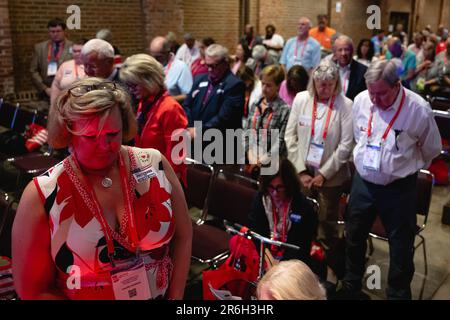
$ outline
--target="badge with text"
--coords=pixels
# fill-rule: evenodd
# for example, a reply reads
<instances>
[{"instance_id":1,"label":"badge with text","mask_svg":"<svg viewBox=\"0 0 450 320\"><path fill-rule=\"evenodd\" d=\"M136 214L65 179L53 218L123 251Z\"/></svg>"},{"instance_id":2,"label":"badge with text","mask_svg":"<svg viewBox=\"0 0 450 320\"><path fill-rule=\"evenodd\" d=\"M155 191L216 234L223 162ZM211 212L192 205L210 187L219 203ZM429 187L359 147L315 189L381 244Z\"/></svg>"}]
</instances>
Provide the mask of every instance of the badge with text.
<instances>
[{"instance_id":1,"label":"badge with text","mask_svg":"<svg viewBox=\"0 0 450 320\"><path fill-rule=\"evenodd\" d=\"M115 268L111 272L111 276L114 294L116 300L148 300L152 298L148 281L145 265L142 259L137 259L132 262Z\"/></svg>"},{"instance_id":2,"label":"badge with text","mask_svg":"<svg viewBox=\"0 0 450 320\"><path fill-rule=\"evenodd\" d=\"M147 166L133 170L132 172L133 176L137 183L141 183L152 178L156 176L156 171L152 166L148 165Z\"/></svg>"},{"instance_id":3,"label":"badge with text","mask_svg":"<svg viewBox=\"0 0 450 320\"><path fill-rule=\"evenodd\" d=\"M319 168L320 166L324 151L324 149L323 145L314 143L311 143L310 146L307 157L306 162L309 165L315 168Z\"/></svg>"},{"instance_id":4,"label":"badge with text","mask_svg":"<svg viewBox=\"0 0 450 320\"><path fill-rule=\"evenodd\" d=\"M47 76L54 76L56 75L58 66L56 61L52 61L48 63L47 74Z\"/></svg>"},{"instance_id":5,"label":"badge with text","mask_svg":"<svg viewBox=\"0 0 450 320\"><path fill-rule=\"evenodd\" d=\"M363 166L366 170L379 172L380 171L381 163L381 145L375 145L367 144L366 147L363 160Z\"/></svg>"}]
</instances>

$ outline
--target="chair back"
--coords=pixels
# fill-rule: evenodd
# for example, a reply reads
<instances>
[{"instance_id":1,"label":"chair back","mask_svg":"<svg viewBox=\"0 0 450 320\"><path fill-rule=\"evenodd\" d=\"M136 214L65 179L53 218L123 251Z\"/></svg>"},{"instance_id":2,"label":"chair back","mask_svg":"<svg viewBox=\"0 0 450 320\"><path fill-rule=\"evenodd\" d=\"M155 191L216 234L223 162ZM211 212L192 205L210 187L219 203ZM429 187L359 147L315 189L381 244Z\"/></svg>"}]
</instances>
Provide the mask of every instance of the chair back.
<instances>
[{"instance_id":1,"label":"chair back","mask_svg":"<svg viewBox=\"0 0 450 320\"><path fill-rule=\"evenodd\" d=\"M188 164L187 165L187 177L186 200L189 208L194 207L201 209L206 210L207 206L209 189L210 190L214 175L214 171L212 166L199 163L194 160L190 159L186 159Z\"/></svg>"}]
</instances>

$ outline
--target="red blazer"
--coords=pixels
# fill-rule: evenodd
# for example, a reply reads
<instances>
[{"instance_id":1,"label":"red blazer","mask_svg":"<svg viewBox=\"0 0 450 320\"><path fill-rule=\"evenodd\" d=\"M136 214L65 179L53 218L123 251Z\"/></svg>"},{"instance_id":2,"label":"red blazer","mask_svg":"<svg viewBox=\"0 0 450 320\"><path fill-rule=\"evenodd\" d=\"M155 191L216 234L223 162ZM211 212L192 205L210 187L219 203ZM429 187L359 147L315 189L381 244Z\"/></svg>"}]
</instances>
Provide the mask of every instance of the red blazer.
<instances>
[{"instance_id":1,"label":"red blazer","mask_svg":"<svg viewBox=\"0 0 450 320\"><path fill-rule=\"evenodd\" d=\"M187 186L186 167L184 163L178 165L174 164L171 154L174 146L182 142L176 141L171 141L171 137L174 130L179 129L186 129L188 122L187 117L184 110L181 105L166 92L150 109L146 116L145 123L141 135L136 136L136 146L140 148L153 148L159 150L167 159L171 165L179 179L183 182L184 186ZM177 157L184 159L187 154L181 154ZM139 109L138 114L142 111Z\"/></svg>"}]
</instances>

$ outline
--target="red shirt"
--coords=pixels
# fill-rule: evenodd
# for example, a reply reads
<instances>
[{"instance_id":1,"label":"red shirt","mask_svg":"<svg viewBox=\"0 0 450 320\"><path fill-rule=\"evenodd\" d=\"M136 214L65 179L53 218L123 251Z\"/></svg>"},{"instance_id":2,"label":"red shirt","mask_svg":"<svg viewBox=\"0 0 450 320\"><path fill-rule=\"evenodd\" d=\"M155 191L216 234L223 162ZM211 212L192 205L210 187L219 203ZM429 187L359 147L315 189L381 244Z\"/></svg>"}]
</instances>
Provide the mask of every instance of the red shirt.
<instances>
[{"instance_id":1,"label":"red shirt","mask_svg":"<svg viewBox=\"0 0 450 320\"><path fill-rule=\"evenodd\" d=\"M202 62L202 58L197 58L199 59L194 60L191 65L191 70L193 78L198 75L208 73L208 69L204 61Z\"/></svg>"},{"instance_id":2,"label":"red shirt","mask_svg":"<svg viewBox=\"0 0 450 320\"><path fill-rule=\"evenodd\" d=\"M439 42L439 43L436 48L436 55L438 55L440 53L445 51L446 49L446 41L443 41Z\"/></svg>"},{"instance_id":3,"label":"red shirt","mask_svg":"<svg viewBox=\"0 0 450 320\"><path fill-rule=\"evenodd\" d=\"M140 148L153 148L158 150L164 155L171 165L179 179L186 185L187 180L186 173L186 165L182 163L178 165L174 164L171 154L173 147L186 140L181 139L178 141L171 141L171 137L174 130L179 129L186 129L188 122L187 117L184 110L181 105L166 92L150 109L146 115L145 122L141 135L136 136L136 146ZM178 160L185 158L186 154L178 155ZM142 111L139 109L138 113Z\"/></svg>"}]
</instances>

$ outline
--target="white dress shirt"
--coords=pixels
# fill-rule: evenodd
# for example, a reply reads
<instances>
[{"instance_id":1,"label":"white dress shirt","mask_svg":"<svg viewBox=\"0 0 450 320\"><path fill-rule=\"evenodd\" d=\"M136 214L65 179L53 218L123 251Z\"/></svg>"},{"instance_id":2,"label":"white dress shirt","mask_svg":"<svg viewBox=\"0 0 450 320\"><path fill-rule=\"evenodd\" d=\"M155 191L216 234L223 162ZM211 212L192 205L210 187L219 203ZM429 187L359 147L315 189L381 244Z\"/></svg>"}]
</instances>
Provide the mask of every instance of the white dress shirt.
<instances>
[{"instance_id":1,"label":"white dress shirt","mask_svg":"<svg viewBox=\"0 0 450 320\"><path fill-rule=\"evenodd\" d=\"M386 185L398 179L406 177L424 168L428 168L434 158L439 155L442 148L441 139L430 105L422 97L411 91L401 87L398 95L393 105L384 111L372 104L367 90L359 94L355 99L353 107L353 118L354 136L356 143L353 153L354 161L357 171L364 180L381 185ZM379 145L386 129L393 118L400 105L403 89L406 95L403 107L391 129L381 149L381 163L379 172L364 168L363 161L367 145L367 135L368 123L371 112L373 110L371 145Z\"/></svg>"},{"instance_id":2,"label":"white dress shirt","mask_svg":"<svg viewBox=\"0 0 450 320\"><path fill-rule=\"evenodd\" d=\"M350 75L350 65L349 63L346 67L339 66L339 71L342 88L342 91L344 95L347 93Z\"/></svg>"}]
</instances>

